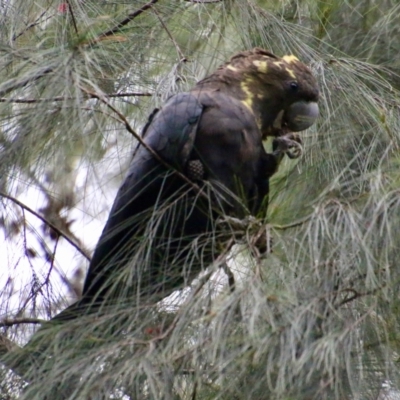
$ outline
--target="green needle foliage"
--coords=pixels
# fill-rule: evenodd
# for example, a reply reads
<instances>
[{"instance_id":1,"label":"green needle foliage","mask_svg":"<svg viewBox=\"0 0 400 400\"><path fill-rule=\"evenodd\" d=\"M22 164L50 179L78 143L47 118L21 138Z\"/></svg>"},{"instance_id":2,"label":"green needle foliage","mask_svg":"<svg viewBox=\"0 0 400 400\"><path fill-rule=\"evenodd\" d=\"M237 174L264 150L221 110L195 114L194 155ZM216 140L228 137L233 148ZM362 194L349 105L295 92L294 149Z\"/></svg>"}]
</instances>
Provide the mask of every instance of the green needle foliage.
<instances>
[{"instance_id":1,"label":"green needle foliage","mask_svg":"<svg viewBox=\"0 0 400 400\"><path fill-rule=\"evenodd\" d=\"M398 359L400 352L400 266L400 111L400 7L397 0L154 0L108 1L10 0L0 2L0 224L2 235L0 277L0 399L277 399L380 399L400 387ZM38 327L78 298L90 255L136 145L137 137L153 109L174 93L186 90L237 51L260 46L280 56L293 53L310 66L321 84L320 116L315 126L303 133L304 155L300 160L286 160L272 181L267 219L228 220L217 226L213 239L220 255L212 266L204 265L204 273L184 289L163 301L140 305L125 291L97 316L86 315L65 324L46 324L31 343L23 348ZM123 283L132 278L132 266L145 262L151 244L151 233L141 241L135 260L116 278ZM173 204L153 212L154 223L176 211ZM206 237L194 243L194 253L202 250ZM259 252L260 240L269 251ZM229 269L221 267L227 258Z\"/></svg>"}]
</instances>

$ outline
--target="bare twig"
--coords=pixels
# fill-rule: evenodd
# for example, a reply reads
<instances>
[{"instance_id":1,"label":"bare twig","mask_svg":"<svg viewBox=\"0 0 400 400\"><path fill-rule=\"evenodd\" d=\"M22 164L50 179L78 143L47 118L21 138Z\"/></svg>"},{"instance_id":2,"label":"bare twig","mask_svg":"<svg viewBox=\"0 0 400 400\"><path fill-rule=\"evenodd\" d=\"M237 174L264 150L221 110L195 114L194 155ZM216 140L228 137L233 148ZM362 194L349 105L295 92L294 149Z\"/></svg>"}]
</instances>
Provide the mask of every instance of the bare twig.
<instances>
[{"instance_id":1,"label":"bare twig","mask_svg":"<svg viewBox=\"0 0 400 400\"><path fill-rule=\"evenodd\" d=\"M310 215L304 217L292 223L285 225L270 224L271 228L279 230L284 230L296 227L302 225L307 222L312 218L314 214L310 214Z\"/></svg>"},{"instance_id":2,"label":"bare twig","mask_svg":"<svg viewBox=\"0 0 400 400\"><path fill-rule=\"evenodd\" d=\"M196 400L197 394L198 380L196 379L193 387L192 396L192 400Z\"/></svg>"},{"instance_id":3,"label":"bare twig","mask_svg":"<svg viewBox=\"0 0 400 400\"><path fill-rule=\"evenodd\" d=\"M61 236L69 243L90 262L91 257L82 249L71 239L55 225L49 221L41 215L29 207L12 196L6 194L0 191L0 196L5 198L13 202L23 209L35 216L39 219L45 224L54 230L57 234Z\"/></svg>"},{"instance_id":4,"label":"bare twig","mask_svg":"<svg viewBox=\"0 0 400 400\"><path fill-rule=\"evenodd\" d=\"M223 0L184 0L187 2L198 4L207 4L223 2Z\"/></svg>"},{"instance_id":5,"label":"bare twig","mask_svg":"<svg viewBox=\"0 0 400 400\"><path fill-rule=\"evenodd\" d=\"M47 275L41 287L44 286L48 287L48 286L50 282L50 276L52 271L54 267L54 263L56 254L57 248L59 241L60 236L57 236L52 254L51 253L50 267L47 273Z\"/></svg>"},{"instance_id":6,"label":"bare twig","mask_svg":"<svg viewBox=\"0 0 400 400\"><path fill-rule=\"evenodd\" d=\"M369 291L363 292L358 292L352 288L348 288L338 291L338 293L351 293L351 295L343 300L338 304L338 308L339 307L345 304L353 301L362 297L371 296L369 295L374 295L386 286L382 286L375 289Z\"/></svg>"},{"instance_id":7,"label":"bare twig","mask_svg":"<svg viewBox=\"0 0 400 400\"><path fill-rule=\"evenodd\" d=\"M27 104L43 102L57 102L71 100L76 100L76 97L70 97L58 96L51 98L39 98L35 99L29 98L30 99L12 98L0 98L0 103L4 102L24 104ZM113 98L128 97L150 97L155 95L151 93L131 92L126 93L117 93L107 94L107 97ZM99 98L97 97L88 95L82 98L82 100L86 100L94 98Z\"/></svg>"},{"instance_id":8,"label":"bare twig","mask_svg":"<svg viewBox=\"0 0 400 400\"><path fill-rule=\"evenodd\" d=\"M0 320L0 327L10 327L15 325L26 324L41 324L45 322L46 322L46 320L35 318L16 318L12 319L6 319Z\"/></svg>"},{"instance_id":9,"label":"bare twig","mask_svg":"<svg viewBox=\"0 0 400 400\"><path fill-rule=\"evenodd\" d=\"M66 2L68 6L68 11L71 17L72 22L74 27L75 32L78 36L78 30L76 21L70 2L70 0L66 0Z\"/></svg>"},{"instance_id":10,"label":"bare twig","mask_svg":"<svg viewBox=\"0 0 400 400\"><path fill-rule=\"evenodd\" d=\"M173 37L171 33L166 25L162 19L160 15L154 7L152 7L152 10L159 20L160 22L167 34L169 36L175 47L179 57L179 61L182 62L186 62L187 60L179 46Z\"/></svg>"},{"instance_id":11,"label":"bare twig","mask_svg":"<svg viewBox=\"0 0 400 400\"><path fill-rule=\"evenodd\" d=\"M99 35L88 44L93 44L105 37L110 36L120 31L121 28L129 23L135 18L141 14L145 11L151 8L154 4L158 2L158 0L151 0L140 8L129 14L128 15L127 17L112 28L104 32Z\"/></svg>"},{"instance_id":12,"label":"bare twig","mask_svg":"<svg viewBox=\"0 0 400 400\"><path fill-rule=\"evenodd\" d=\"M38 25L43 22L47 21L48 20L54 16L54 14L51 15L42 21L40 21L43 16L49 11L47 10L46 10L42 12L36 20L27 26L21 32L12 36L12 41L18 40L17 39L29 30L34 27Z\"/></svg>"},{"instance_id":13,"label":"bare twig","mask_svg":"<svg viewBox=\"0 0 400 400\"><path fill-rule=\"evenodd\" d=\"M24 87L30 83L32 83L53 72L55 68L51 67L45 67L41 69L40 69L32 76L28 76L23 79L19 81L16 79L11 79L4 84L4 88L0 91L0 97L2 97L6 95L16 89L18 89Z\"/></svg>"}]
</instances>

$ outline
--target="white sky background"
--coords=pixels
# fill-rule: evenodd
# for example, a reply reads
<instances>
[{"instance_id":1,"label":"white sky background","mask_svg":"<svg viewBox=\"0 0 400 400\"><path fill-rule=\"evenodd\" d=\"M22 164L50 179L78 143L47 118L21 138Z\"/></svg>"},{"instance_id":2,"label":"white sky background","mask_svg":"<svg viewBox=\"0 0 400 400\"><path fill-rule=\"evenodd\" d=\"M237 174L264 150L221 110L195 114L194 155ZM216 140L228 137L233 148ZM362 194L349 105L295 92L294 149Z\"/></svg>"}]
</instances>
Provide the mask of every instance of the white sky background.
<instances>
[{"instance_id":1,"label":"white sky background","mask_svg":"<svg viewBox=\"0 0 400 400\"><path fill-rule=\"evenodd\" d=\"M79 238L91 255L101 233L117 191L123 177L124 169L128 166L133 149L127 148L119 149L118 144L109 148L102 160L93 167L86 164L77 165L77 172L75 184L76 203L68 215L68 219L75 221L69 226L74 235ZM56 242L51 240L48 235L43 235L43 222L29 212L25 211L25 219L30 228L20 232L11 240L6 239L4 230L0 229L1 252L0 259L0 319L13 317L24 303L26 298L29 294L34 270L40 279L40 283L44 283L49 271L50 263L43 258L43 253L38 237L42 237L49 249L53 252ZM63 275L70 281L76 270L83 267L85 272L89 262L72 246L64 239L60 238L57 244L55 260L50 276L51 288L53 292L50 296L55 299L60 296L65 298L69 291L61 278ZM39 189L28 184L24 186L19 182L16 197L19 201L40 214L39 209L45 205L46 201L45 197ZM16 215L15 210L21 215L21 208L4 198L2 204L5 219L13 220ZM35 257L25 257L25 248L35 249L41 256ZM65 304L60 304L60 310L75 299L70 297L65 299ZM40 312L37 317L47 317ZM28 311L32 304L27 304ZM125 166L120 164L125 160ZM84 276L80 279L82 284Z\"/></svg>"}]
</instances>

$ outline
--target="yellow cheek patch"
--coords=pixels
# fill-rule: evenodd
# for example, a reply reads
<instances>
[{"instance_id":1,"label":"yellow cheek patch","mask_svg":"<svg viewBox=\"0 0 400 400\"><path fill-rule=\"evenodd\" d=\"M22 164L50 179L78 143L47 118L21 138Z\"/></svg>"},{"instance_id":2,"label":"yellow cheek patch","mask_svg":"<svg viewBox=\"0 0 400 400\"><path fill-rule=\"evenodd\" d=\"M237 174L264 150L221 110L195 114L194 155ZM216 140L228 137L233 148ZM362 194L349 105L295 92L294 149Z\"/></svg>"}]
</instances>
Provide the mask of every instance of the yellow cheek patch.
<instances>
[{"instance_id":1,"label":"yellow cheek patch","mask_svg":"<svg viewBox=\"0 0 400 400\"><path fill-rule=\"evenodd\" d=\"M238 68L235 67L231 65L227 65L227 67L226 68L233 71L238 71Z\"/></svg>"},{"instance_id":2,"label":"yellow cheek patch","mask_svg":"<svg viewBox=\"0 0 400 400\"><path fill-rule=\"evenodd\" d=\"M258 71L262 73L267 73L268 69L268 65L267 61L254 60L253 63L257 68Z\"/></svg>"},{"instance_id":3,"label":"yellow cheek patch","mask_svg":"<svg viewBox=\"0 0 400 400\"><path fill-rule=\"evenodd\" d=\"M286 55L281 58L285 61L285 62L289 64L299 62L299 60L296 56L292 55Z\"/></svg>"}]
</instances>

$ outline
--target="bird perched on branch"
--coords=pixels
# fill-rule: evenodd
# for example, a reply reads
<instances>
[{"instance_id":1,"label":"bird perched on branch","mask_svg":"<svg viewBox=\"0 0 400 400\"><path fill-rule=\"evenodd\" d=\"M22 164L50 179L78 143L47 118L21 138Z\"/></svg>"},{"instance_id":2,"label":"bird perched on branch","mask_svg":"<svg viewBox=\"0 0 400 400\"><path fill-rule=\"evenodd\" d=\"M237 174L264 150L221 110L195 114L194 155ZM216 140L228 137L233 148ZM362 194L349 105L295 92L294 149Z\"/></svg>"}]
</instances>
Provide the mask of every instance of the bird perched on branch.
<instances>
[{"instance_id":1,"label":"bird perched on branch","mask_svg":"<svg viewBox=\"0 0 400 400\"><path fill-rule=\"evenodd\" d=\"M161 109L154 111L144 129L143 140L135 151L130 169L119 191L91 261L84 285L82 298L59 315L56 319L74 318L94 306L100 307L113 301L134 301L138 304L157 301L186 285L215 259L221 250L217 245L228 233L217 224L220 216L229 215L239 218L266 212L266 198L269 191L269 179L276 171L284 154L294 157L298 155L299 141L294 133L309 128L318 116L318 89L316 81L308 67L292 55L280 58L265 50L257 48L236 55L210 75L195 85L190 91L172 96ZM272 154L264 151L263 140L269 136L275 136Z\"/></svg>"}]
</instances>

